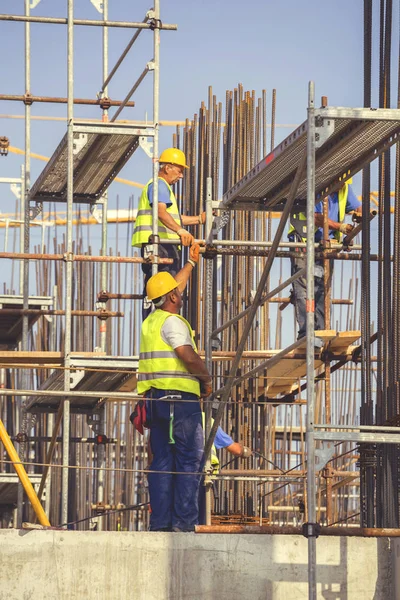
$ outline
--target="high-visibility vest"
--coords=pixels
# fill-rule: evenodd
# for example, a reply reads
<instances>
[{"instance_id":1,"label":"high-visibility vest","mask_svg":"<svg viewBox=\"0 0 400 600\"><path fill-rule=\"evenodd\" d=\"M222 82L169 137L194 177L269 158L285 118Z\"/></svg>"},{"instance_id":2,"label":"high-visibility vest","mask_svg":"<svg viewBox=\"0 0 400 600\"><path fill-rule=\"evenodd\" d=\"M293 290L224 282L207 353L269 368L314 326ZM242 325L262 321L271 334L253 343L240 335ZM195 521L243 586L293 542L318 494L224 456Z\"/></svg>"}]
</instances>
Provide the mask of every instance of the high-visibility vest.
<instances>
[{"instance_id":1,"label":"high-visibility vest","mask_svg":"<svg viewBox=\"0 0 400 600\"><path fill-rule=\"evenodd\" d=\"M219 471L219 467L220 465L215 445L213 443L211 450L211 464L213 471L214 474L217 474ZM204 433L205 431L205 414L206 413L202 412L202 422ZM213 426L214 422L214 418L211 418L211 426Z\"/></svg>"},{"instance_id":2,"label":"high-visibility vest","mask_svg":"<svg viewBox=\"0 0 400 600\"><path fill-rule=\"evenodd\" d=\"M194 340L194 333L188 321L178 314L174 315L167 311L158 308L146 318L142 325L139 357L137 390L141 394L152 388L164 390L174 390L191 393L200 396L200 386L198 378L190 373L183 362L177 356L173 348L162 339L161 328L167 318L171 316L175 316L182 320L188 328L193 341L195 352L197 349Z\"/></svg>"},{"instance_id":3,"label":"high-visibility vest","mask_svg":"<svg viewBox=\"0 0 400 600\"><path fill-rule=\"evenodd\" d=\"M153 180L150 180L143 189L140 198L132 239L132 246L140 246L148 243L149 237L152 233L152 208L149 201L148 192L149 185L153 183ZM163 181L169 190L171 204L167 207L167 211L181 229L182 224L176 199L172 189L164 179ZM168 228L158 219L158 233L161 240L171 239L174 240L180 240L179 235Z\"/></svg>"},{"instance_id":4,"label":"high-visibility vest","mask_svg":"<svg viewBox=\"0 0 400 600\"><path fill-rule=\"evenodd\" d=\"M297 213L291 215L291 224L289 228L288 235L292 234L295 231L301 238L303 242L306 242L307 237L306 220L306 213ZM339 191L338 193L339 213L339 218L338 222L342 223L345 217L348 194L348 190L349 184L345 183ZM334 236L339 243L343 234L339 231L335 231ZM320 228L316 227L315 232Z\"/></svg>"}]
</instances>

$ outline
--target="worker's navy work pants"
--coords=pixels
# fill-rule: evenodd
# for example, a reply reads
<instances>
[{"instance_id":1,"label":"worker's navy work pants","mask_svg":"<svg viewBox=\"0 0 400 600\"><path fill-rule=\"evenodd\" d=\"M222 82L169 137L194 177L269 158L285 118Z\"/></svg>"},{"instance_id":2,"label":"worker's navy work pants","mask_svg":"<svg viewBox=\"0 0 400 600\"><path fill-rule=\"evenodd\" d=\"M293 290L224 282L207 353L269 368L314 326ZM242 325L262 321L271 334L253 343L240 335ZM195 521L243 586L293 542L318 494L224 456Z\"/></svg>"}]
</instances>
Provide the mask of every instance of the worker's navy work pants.
<instances>
[{"instance_id":1,"label":"worker's navy work pants","mask_svg":"<svg viewBox=\"0 0 400 600\"><path fill-rule=\"evenodd\" d=\"M315 330L325 330L325 308L324 304L325 300L324 291L324 265L322 260L316 260L315 263L314 289L315 301L314 326ZM298 336L298 340L306 335L306 288L307 284L306 277L301 277L292 282L296 319L299 327ZM299 270L306 267L306 254L303 252L299 252L299 258L291 258L291 276L295 275ZM333 261L330 261L331 271L331 276L333 272Z\"/></svg>"},{"instance_id":2,"label":"worker's navy work pants","mask_svg":"<svg viewBox=\"0 0 400 600\"><path fill-rule=\"evenodd\" d=\"M175 528L185 531L192 531L198 522L198 494L201 474L199 474L204 450L204 439L201 412L198 396L184 392L169 390L158 390L152 389L149 395L157 398L173 394L182 396L182 400L174 402L173 436L175 443L170 444L170 402L159 400L147 401L146 406L150 419L150 441L153 458L150 470L154 472L148 475L151 509L150 530L154 531ZM196 400L189 403L184 400Z\"/></svg>"},{"instance_id":3,"label":"worker's navy work pants","mask_svg":"<svg viewBox=\"0 0 400 600\"><path fill-rule=\"evenodd\" d=\"M173 260L173 264L158 264L158 272L169 272L173 277L177 274L181 267L181 255L177 245L171 244L164 244L166 245L159 244L159 258L169 258ZM142 263L142 270L144 274L144 296L146 296L146 289L147 283L152 274L152 263ZM151 313L151 301L147 305L145 300L142 307L142 321ZM144 258L144 247L141 248L141 257Z\"/></svg>"}]
</instances>

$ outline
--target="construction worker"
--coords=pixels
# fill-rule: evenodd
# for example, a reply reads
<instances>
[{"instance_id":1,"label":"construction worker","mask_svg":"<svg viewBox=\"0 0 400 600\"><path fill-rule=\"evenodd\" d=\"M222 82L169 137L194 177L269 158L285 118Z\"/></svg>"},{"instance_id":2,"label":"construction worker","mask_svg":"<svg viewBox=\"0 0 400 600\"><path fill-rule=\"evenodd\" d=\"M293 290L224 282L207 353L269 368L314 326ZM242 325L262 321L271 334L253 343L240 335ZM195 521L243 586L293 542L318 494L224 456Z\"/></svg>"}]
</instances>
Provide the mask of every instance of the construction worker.
<instances>
[{"instance_id":1,"label":"construction worker","mask_svg":"<svg viewBox=\"0 0 400 600\"><path fill-rule=\"evenodd\" d=\"M236 442L219 426L217 430L211 450L211 464L213 476L219 473L220 464L217 451L224 448L232 455L239 458L249 458L252 454L252 450L248 447L243 445L242 443ZM202 480L199 491L199 524L206 524L205 496L205 487ZM205 415L203 411L202 416L202 421L203 429L205 429ZM211 418L211 425L213 425L214 420Z\"/></svg>"},{"instance_id":2,"label":"construction worker","mask_svg":"<svg viewBox=\"0 0 400 600\"><path fill-rule=\"evenodd\" d=\"M177 148L168 148L162 152L159 161L158 190L158 228L160 243L158 247L160 258L172 258L173 264L160 264L158 270L170 272L172 276L176 276L181 266L180 244L163 244L163 241L170 240L180 242L184 246L190 246L195 238L183 226L205 224L205 212L195 216L181 215L179 211L178 204L171 186L183 178L184 172L187 167L185 154ZM139 202L138 210L132 240L132 246L141 247L142 259L144 256L144 248L149 242L149 237L152 233L153 180L150 180L143 189ZM152 272L152 265L148 263L142 263L142 270L145 276L144 285L145 289ZM152 307L144 304L143 311L143 318L147 317Z\"/></svg>"},{"instance_id":3,"label":"construction worker","mask_svg":"<svg viewBox=\"0 0 400 600\"><path fill-rule=\"evenodd\" d=\"M334 239L338 242L342 242L342 235L349 235L353 229L353 225L349 223L344 223L345 214L353 213L353 221L359 222L361 218L361 206L351 187L352 180L350 178L339 191L328 196L328 216L329 238ZM315 314L315 330L325 330L324 289L324 263L323 259L316 259L315 264ZM295 307L295 313L299 328L298 340L306 335L306 277L300 277L293 282L292 297ZM305 242L307 237L306 224L306 215L303 213L291 214L291 225L288 233L289 241ZM323 243L323 200L316 205L314 217L315 227L314 238L316 243ZM299 258L291 258L291 276L295 275L298 271L306 266L305 248L297 249ZM330 261L332 275L333 269L333 261Z\"/></svg>"},{"instance_id":4,"label":"construction worker","mask_svg":"<svg viewBox=\"0 0 400 600\"><path fill-rule=\"evenodd\" d=\"M169 272L160 272L150 278L146 287L147 297L152 301L156 308L142 324L137 388L139 393L146 396L147 423L150 429L150 442L153 458L148 479L151 505L150 531L192 531L198 522L198 494L200 479L200 469L204 446L200 401L200 396L206 397L212 392L212 380L204 362L198 355L191 326L179 313L182 305L179 276L175 279ZM189 262L187 269L194 268Z\"/></svg>"}]
</instances>

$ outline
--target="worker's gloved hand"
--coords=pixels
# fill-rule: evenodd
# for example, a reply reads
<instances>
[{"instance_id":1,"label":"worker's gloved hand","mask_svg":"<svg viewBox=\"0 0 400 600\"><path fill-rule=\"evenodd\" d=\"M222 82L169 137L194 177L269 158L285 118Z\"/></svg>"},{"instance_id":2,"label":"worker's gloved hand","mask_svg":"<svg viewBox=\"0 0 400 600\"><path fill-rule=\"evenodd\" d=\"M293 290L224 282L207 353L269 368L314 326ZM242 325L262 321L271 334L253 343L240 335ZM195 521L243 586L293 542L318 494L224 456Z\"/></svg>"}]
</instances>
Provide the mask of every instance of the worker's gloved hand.
<instances>
[{"instance_id":1,"label":"worker's gloved hand","mask_svg":"<svg viewBox=\"0 0 400 600\"><path fill-rule=\"evenodd\" d=\"M241 457L244 458L250 458L248 457L252 456L252 451L249 447L243 446Z\"/></svg>"},{"instance_id":2,"label":"worker's gloved hand","mask_svg":"<svg viewBox=\"0 0 400 600\"><path fill-rule=\"evenodd\" d=\"M206 220L206 212L204 211L200 213L198 217L200 225L201 224L205 224Z\"/></svg>"},{"instance_id":3,"label":"worker's gloved hand","mask_svg":"<svg viewBox=\"0 0 400 600\"><path fill-rule=\"evenodd\" d=\"M198 243L194 242L191 246L189 252L189 259L195 261L193 262L198 263L200 255L200 246Z\"/></svg>"},{"instance_id":4,"label":"worker's gloved hand","mask_svg":"<svg viewBox=\"0 0 400 600\"><path fill-rule=\"evenodd\" d=\"M183 228L182 228L177 231L177 233L181 240L183 246L190 246L193 242L194 238L193 235Z\"/></svg>"},{"instance_id":5,"label":"worker's gloved hand","mask_svg":"<svg viewBox=\"0 0 400 600\"><path fill-rule=\"evenodd\" d=\"M212 380L210 380L206 383L202 382L200 384L201 397L205 398L209 396L212 392Z\"/></svg>"},{"instance_id":6,"label":"worker's gloved hand","mask_svg":"<svg viewBox=\"0 0 400 600\"><path fill-rule=\"evenodd\" d=\"M340 226L339 231L345 235L349 235L353 229L354 227L353 225L344 223L341 223Z\"/></svg>"}]
</instances>

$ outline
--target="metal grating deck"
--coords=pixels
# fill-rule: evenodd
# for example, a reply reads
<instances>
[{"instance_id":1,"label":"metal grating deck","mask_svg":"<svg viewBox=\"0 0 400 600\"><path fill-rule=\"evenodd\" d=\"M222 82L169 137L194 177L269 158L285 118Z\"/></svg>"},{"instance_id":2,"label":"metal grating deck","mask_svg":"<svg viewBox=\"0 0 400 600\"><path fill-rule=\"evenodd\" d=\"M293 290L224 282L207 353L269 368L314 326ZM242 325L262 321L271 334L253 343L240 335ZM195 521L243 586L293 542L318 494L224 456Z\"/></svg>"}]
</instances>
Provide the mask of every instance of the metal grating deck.
<instances>
[{"instance_id":1,"label":"metal grating deck","mask_svg":"<svg viewBox=\"0 0 400 600\"><path fill-rule=\"evenodd\" d=\"M107 392L120 391L133 391L136 386L136 373L138 366L138 357L103 357L99 358L75 358L71 359L71 367L77 370L71 371L71 391L82 391L99 392L98 397L79 397L75 396L70 398L70 413L88 413L100 407L107 400ZM58 396L35 397L31 396L27 402L27 410L32 413L49 412L57 411L62 398ZM55 371L41 386L40 390L47 390L62 391L64 387L64 371Z\"/></svg>"},{"instance_id":2,"label":"metal grating deck","mask_svg":"<svg viewBox=\"0 0 400 600\"><path fill-rule=\"evenodd\" d=\"M139 135L130 135L91 133L84 134L74 131L75 146L73 163L74 177L74 202L93 202L99 199L131 156L139 146ZM67 187L67 133L31 189L29 197L31 201L66 201Z\"/></svg>"},{"instance_id":3,"label":"metal grating deck","mask_svg":"<svg viewBox=\"0 0 400 600\"><path fill-rule=\"evenodd\" d=\"M329 126L334 131L316 150L316 198L319 199L339 188L344 179L351 177L376 158L397 141L400 130L400 120L385 120L338 118L321 118L325 127L318 127L318 118L316 131L321 137ZM304 122L223 196L221 208L252 210L282 210L297 169L307 145L307 122ZM305 172L298 187L296 206L304 206L306 197L306 176ZM378 116L380 109L372 112Z\"/></svg>"}]
</instances>

